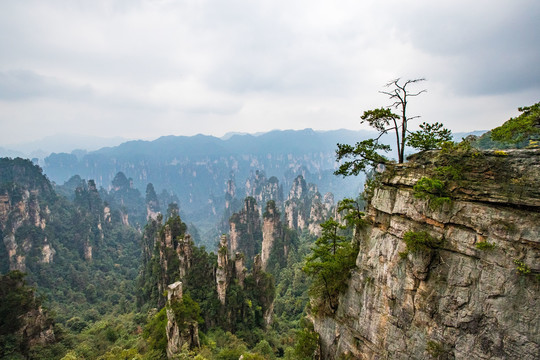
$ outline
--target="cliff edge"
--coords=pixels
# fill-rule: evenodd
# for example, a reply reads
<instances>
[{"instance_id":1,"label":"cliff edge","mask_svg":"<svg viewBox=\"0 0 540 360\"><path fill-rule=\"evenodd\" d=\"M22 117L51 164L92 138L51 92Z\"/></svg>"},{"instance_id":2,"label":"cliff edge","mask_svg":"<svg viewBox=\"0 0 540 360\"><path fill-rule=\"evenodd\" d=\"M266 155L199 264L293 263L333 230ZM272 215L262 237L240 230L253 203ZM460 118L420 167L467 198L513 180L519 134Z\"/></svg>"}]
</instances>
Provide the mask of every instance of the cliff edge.
<instances>
[{"instance_id":1,"label":"cliff edge","mask_svg":"<svg viewBox=\"0 0 540 360\"><path fill-rule=\"evenodd\" d=\"M407 164L389 166L379 174L366 210L367 225L356 233L360 249L347 291L341 296L338 309L333 316L312 315L315 331L319 333L322 357L326 359L348 358L365 359L539 359L540 353L540 149L496 151L480 151L457 147L443 151L432 151L414 155Z\"/></svg>"}]
</instances>

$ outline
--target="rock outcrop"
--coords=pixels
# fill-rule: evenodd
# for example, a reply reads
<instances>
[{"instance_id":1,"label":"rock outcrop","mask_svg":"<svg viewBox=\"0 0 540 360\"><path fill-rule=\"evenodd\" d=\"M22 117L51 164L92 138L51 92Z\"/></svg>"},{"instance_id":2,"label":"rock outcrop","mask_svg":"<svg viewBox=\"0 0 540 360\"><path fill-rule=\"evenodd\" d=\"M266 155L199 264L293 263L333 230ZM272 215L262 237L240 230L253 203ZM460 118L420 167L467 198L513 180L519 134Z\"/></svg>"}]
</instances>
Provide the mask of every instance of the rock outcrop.
<instances>
[{"instance_id":1,"label":"rock outcrop","mask_svg":"<svg viewBox=\"0 0 540 360\"><path fill-rule=\"evenodd\" d=\"M310 233L318 237L321 233L320 224L326 220L334 211L334 198L332 193L327 193L323 198L319 192L316 184L307 184L303 177L299 174L294 180L284 208L286 226L292 229L298 230L302 230L307 228Z\"/></svg>"},{"instance_id":2,"label":"rock outcrop","mask_svg":"<svg viewBox=\"0 0 540 360\"><path fill-rule=\"evenodd\" d=\"M269 201L267 204L266 210L263 216L262 242L261 251L261 265L263 270L265 270L271 253L273 249L275 241L283 237L283 231L280 218L280 214L276 207L275 201Z\"/></svg>"},{"instance_id":3,"label":"rock outcrop","mask_svg":"<svg viewBox=\"0 0 540 360\"><path fill-rule=\"evenodd\" d=\"M18 270L24 273L27 269L27 258L33 250L38 250L41 254L41 262L53 262L55 250L47 239L45 231L49 212L48 206L44 204L43 200L51 196L53 192L50 184L41 172L40 168L33 165L29 160L17 159L0 159L0 173L2 177L0 184L0 236L2 236L3 246L6 250L9 263L9 270Z\"/></svg>"},{"instance_id":4,"label":"rock outcrop","mask_svg":"<svg viewBox=\"0 0 540 360\"><path fill-rule=\"evenodd\" d=\"M228 285L229 276L228 271L228 240L226 235L222 235L220 239L220 243L218 251L218 266L216 270L216 279L218 298L222 305L224 305L226 300L226 293Z\"/></svg>"},{"instance_id":5,"label":"rock outcrop","mask_svg":"<svg viewBox=\"0 0 540 360\"><path fill-rule=\"evenodd\" d=\"M166 311L167 317L166 333L167 337L167 346L166 350L168 358L173 358L180 353L185 343L189 348L200 347L200 344L198 332L198 325L196 321L191 321L187 323L180 323L175 312L175 304L182 302L182 282L179 281L169 285L168 284L167 303Z\"/></svg>"},{"instance_id":6,"label":"rock outcrop","mask_svg":"<svg viewBox=\"0 0 540 360\"><path fill-rule=\"evenodd\" d=\"M233 254L240 252L244 253L247 259L252 259L255 254L259 253L262 239L261 225L260 220L258 207L256 201L253 197L247 197L244 202L244 206L241 211L232 215L229 221L230 225L230 253Z\"/></svg>"},{"instance_id":7,"label":"rock outcrop","mask_svg":"<svg viewBox=\"0 0 540 360\"><path fill-rule=\"evenodd\" d=\"M362 359L540 359L540 202L540 149L499 152L470 152L459 155L430 152L416 156L407 164L390 167L382 174L367 209L369 224L357 233L360 249L347 291L341 296L338 309L333 316L313 316L315 330L319 333L323 358L336 359L340 356ZM413 188L423 177L434 178L446 174L444 192L423 194ZM407 234L419 234L434 241L430 246L413 250L403 240Z\"/></svg>"},{"instance_id":8,"label":"rock outcrop","mask_svg":"<svg viewBox=\"0 0 540 360\"><path fill-rule=\"evenodd\" d=\"M283 201L283 190L279 183L279 180L274 176L267 178L264 171L256 170L246 181L245 185L247 197L253 197L259 205L259 215L262 216L262 210L268 201L273 201L277 203L279 208Z\"/></svg>"}]
</instances>

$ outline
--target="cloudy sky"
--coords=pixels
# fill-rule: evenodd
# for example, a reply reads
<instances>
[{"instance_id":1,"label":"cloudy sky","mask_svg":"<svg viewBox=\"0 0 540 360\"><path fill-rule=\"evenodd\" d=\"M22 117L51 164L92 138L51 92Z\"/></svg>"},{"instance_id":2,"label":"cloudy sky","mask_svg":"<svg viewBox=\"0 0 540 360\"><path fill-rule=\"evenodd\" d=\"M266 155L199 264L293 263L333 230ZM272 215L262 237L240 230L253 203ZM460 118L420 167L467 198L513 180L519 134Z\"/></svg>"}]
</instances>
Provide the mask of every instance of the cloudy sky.
<instances>
[{"instance_id":1,"label":"cloudy sky","mask_svg":"<svg viewBox=\"0 0 540 360\"><path fill-rule=\"evenodd\" d=\"M213 0L107 0L2 0L0 7L0 146L29 141L58 133L150 139L163 135L191 135L199 133L220 136L228 132L255 132L276 129L360 129L359 117L364 110L389 104L388 99L379 92L385 83L397 77L408 79L424 77L428 80L422 86L429 91L410 103L410 115L421 115L424 121L440 121L456 132L493 128L517 113L516 107L540 102L540 2L536 0L445 1L355 0L320 1L316 0Z\"/></svg>"}]
</instances>

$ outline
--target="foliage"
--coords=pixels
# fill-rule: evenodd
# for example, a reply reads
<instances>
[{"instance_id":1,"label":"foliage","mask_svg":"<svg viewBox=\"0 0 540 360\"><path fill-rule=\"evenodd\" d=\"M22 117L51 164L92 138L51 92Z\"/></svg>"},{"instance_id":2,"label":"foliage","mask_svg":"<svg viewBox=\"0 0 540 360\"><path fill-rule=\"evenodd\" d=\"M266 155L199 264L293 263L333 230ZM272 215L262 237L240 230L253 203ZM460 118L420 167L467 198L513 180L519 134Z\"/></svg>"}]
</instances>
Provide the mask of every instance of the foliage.
<instances>
[{"instance_id":1,"label":"foliage","mask_svg":"<svg viewBox=\"0 0 540 360\"><path fill-rule=\"evenodd\" d=\"M306 319L301 320L301 329L297 333L296 342L294 350L295 359L302 360L308 360L313 359L313 355L318 347L319 337L318 333L315 332L312 323Z\"/></svg>"},{"instance_id":2,"label":"foliage","mask_svg":"<svg viewBox=\"0 0 540 360\"><path fill-rule=\"evenodd\" d=\"M182 330L190 324L202 322L203 320L200 315L200 309L199 304L192 299L189 293L184 293L182 297L181 301L173 301L170 306L174 313L176 322L180 330Z\"/></svg>"},{"instance_id":3,"label":"foliage","mask_svg":"<svg viewBox=\"0 0 540 360\"><path fill-rule=\"evenodd\" d=\"M508 146L519 148L529 145L530 140L534 141L540 139L540 102L530 106L517 108L522 114L515 118L512 118L507 121L501 126L491 130L491 139L497 142L500 142Z\"/></svg>"},{"instance_id":4,"label":"foliage","mask_svg":"<svg viewBox=\"0 0 540 360\"><path fill-rule=\"evenodd\" d=\"M6 358L12 356L16 356L19 354L26 354L28 350L28 339L24 339L16 333L19 331L22 325L22 317L29 312L36 309L40 306L40 300L35 298L33 289L27 286L25 279L25 274L18 271L12 271L5 275L0 275L0 358Z\"/></svg>"},{"instance_id":5,"label":"foliage","mask_svg":"<svg viewBox=\"0 0 540 360\"><path fill-rule=\"evenodd\" d=\"M336 175L348 176L352 175L356 176L362 171L366 171L366 168L373 167L380 163L387 163L388 159L378 153L382 150L386 152L390 151L390 146L378 143L375 139L369 139L357 143L354 147L352 145L344 144L337 144L338 149L336 151L336 161L340 161L344 159L352 159L342 163L334 173Z\"/></svg>"},{"instance_id":6,"label":"foliage","mask_svg":"<svg viewBox=\"0 0 540 360\"><path fill-rule=\"evenodd\" d=\"M389 132L394 132L395 136L399 163L404 163L404 153L406 140L408 136L407 126L409 121L415 118L407 116L407 105L409 98L420 95L425 89L415 93L411 93L407 86L426 80L422 79L407 80L402 84L399 78L385 85L391 90L380 92L388 96L393 103L389 106L399 110L400 115L394 113L388 108L379 108L365 111L361 117L361 123L367 123L378 131L379 135L375 138L357 142L355 146L337 143L336 161L345 160L333 174L342 176L356 175L370 167L389 162L384 156L380 155L380 151L389 152L390 145L379 144L379 138ZM414 143L421 146L427 146L427 142L442 140L447 134L447 130L441 130L438 124L432 125L425 124L425 129L429 128L437 133L431 134L418 133L415 137Z\"/></svg>"},{"instance_id":7,"label":"foliage","mask_svg":"<svg viewBox=\"0 0 540 360\"><path fill-rule=\"evenodd\" d=\"M406 251L399 254L401 258L406 258L409 253L424 253L429 252L440 247L441 241L433 237L426 231L417 232L409 231L404 234L403 239L406 245Z\"/></svg>"},{"instance_id":8,"label":"foliage","mask_svg":"<svg viewBox=\"0 0 540 360\"><path fill-rule=\"evenodd\" d=\"M482 241L475 244L476 248L480 250L488 250L486 251L492 250L495 248L495 244L487 242L488 241Z\"/></svg>"},{"instance_id":9,"label":"foliage","mask_svg":"<svg viewBox=\"0 0 540 360\"><path fill-rule=\"evenodd\" d=\"M154 350L159 352L165 354L167 345L166 326L167 321L166 308L164 307L154 316L153 316L145 327L143 332L143 336L146 340L147 343L150 350Z\"/></svg>"},{"instance_id":10,"label":"foliage","mask_svg":"<svg viewBox=\"0 0 540 360\"><path fill-rule=\"evenodd\" d=\"M443 357L446 353L446 351L444 347L441 343L431 340L427 342L426 346L426 350L430 357L434 359L439 359Z\"/></svg>"},{"instance_id":11,"label":"foliage","mask_svg":"<svg viewBox=\"0 0 540 360\"><path fill-rule=\"evenodd\" d=\"M513 261L516 266L516 270L518 274L523 276L531 273L531 270L529 266L525 263L518 259L514 259L514 261Z\"/></svg>"},{"instance_id":12,"label":"foliage","mask_svg":"<svg viewBox=\"0 0 540 360\"><path fill-rule=\"evenodd\" d=\"M437 122L433 124L430 124L425 122L420 125L421 130L416 131L409 134L407 138L407 145L423 151L427 150L438 149L441 147L444 142L451 141L452 137L451 131L443 127L443 124Z\"/></svg>"},{"instance_id":13,"label":"foliage","mask_svg":"<svg viewBox=\"0 0 540 360\"><path fill-rule=\"evenodd\" d=\"M447 195L445 183L440 180L427 177L422 177L413 187L415 197L423 199L429 199L431 204L436 207L442 206L445 203L450 203L451 201L450 197Z\"/></svg>"},{"instance_id":14,"label":"foliage","mask_svg":"<svg viewBox=\"0 0 540 360\"><path fill-rule=\"evenodd\" d=\"M365 220L363 218L365 214L361 210L362 204L360 199L355 200L350 198L344 198L338 203L337 212L341 213L345 212L343 216L343 221L344 219L348 226L353 227L357 227L365 224Z\"/></svg>"},{"instance_id":15,"label":"foliage","mask_svg":"<svg viewBox=\"0 0 540 360\"><path fill-rule=\"evenodd\" d=\"M323 313L333 313L337 310L339 294L347 288L347 281L350 275L350 271L355 267L355 262L358 249L356 244L353 244L343 236L339 235L339 231L345 228L332 218L321 224L322 230L322 235L317 240L312 248L312 254L306 258L306 263L303 269L313 280L311 287L309 291L311 297L318 302L314 307L315 312L321 311Z\"/></svg>"}]
</instances>

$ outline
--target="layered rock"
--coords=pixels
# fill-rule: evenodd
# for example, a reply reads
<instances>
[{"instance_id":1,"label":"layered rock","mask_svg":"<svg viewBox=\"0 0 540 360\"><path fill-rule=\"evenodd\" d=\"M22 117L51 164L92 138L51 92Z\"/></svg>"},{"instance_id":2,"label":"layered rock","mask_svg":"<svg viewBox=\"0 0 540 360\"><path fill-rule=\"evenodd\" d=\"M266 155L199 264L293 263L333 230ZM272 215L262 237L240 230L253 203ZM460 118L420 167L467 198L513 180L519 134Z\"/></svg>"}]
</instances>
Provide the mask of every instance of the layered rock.
<instances>
[{"instance_id":1,"label":"layered rock","mask_svg":"<svg viewBox=\"0 0 540 360\"><path fill-rule=\"evenodd\" d=\"M457 160L462 171L457 179L448 182L446 193L451 200L436 204L435 197L422 199L415 196L414 185L424 176L430 177L448 165L437 152L426 153L407 164L389 168L383 173L367 209L370 224L357 233L360 249L347 291L341 297L337 312L332 316L313 317L315 328L320 337L323 359L334 359L345 355L360 359L420 359L424 358L457 359L540 359L540 284L538 277L540 270L540 150L517 151L467 153ZM407 251L403 237L409 232L426 234L438 244L427 251Z\"/></svg>"},{"instance_id":2,"label":"layered rock","mask_svg":"<svg viewBox=\"0 0 540 360\"><path fill-rule=\"evenodd\" d=\"M237 279L239 284L241 288L243 288L247 270L244 265L245 261L244 256L242 253L237 252L235 255L234 266L236 279Z\"/></svg>"}]
</instances>

